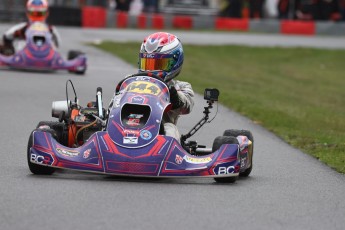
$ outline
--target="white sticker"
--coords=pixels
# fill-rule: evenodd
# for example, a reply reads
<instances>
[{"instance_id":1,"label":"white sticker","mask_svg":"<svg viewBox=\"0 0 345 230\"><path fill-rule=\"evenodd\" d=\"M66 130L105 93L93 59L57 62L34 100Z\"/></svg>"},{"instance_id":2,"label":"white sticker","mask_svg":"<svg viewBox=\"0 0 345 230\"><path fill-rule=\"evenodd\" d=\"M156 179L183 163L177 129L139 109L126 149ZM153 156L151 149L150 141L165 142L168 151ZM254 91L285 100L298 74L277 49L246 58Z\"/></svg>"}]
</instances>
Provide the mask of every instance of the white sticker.
<instances>
[{"instance_id":1,"label":"white sticker","mask_svg":"<svg viewBox=\"0 0 345 230\"><path fill-rule=\"evenodd\" d=\"M138 144L138 137L124 137L123 139L123 143L126 144Z\"/></svg>"}]
</instances>

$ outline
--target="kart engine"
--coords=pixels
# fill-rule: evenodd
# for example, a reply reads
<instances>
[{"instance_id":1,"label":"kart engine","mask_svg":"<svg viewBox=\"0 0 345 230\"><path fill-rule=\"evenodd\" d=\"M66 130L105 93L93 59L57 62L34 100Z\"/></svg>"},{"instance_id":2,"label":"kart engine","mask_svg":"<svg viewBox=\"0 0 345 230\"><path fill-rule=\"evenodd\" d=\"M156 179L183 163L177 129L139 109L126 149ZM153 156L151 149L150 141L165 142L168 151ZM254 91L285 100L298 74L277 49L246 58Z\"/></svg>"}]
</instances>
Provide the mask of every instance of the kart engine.
<instances>
[{"instance_id":1,"label":"kart engine","mask_svg":"<svg viewBox=\"0 0 345 230\"><path fill-rule=\"evenodd\" d=\"M86 108L82 108L79 110L77 115L71 117L72 121L72 125L76 126L75 127L76 131L75 135L73 132L69 134L74 136L75 141L77 145L80 145L87 141L92 134L102 129L102 125L98 122L95 116L99 116L98 109L95 107L88 107Z\"/></svg>"},{"instance_id":2,"label":"kart engine","mask_svg":"<svg viewBox=\"0 0 345 230\"><path fill-rule=\"evenodd\" d=\"M52 117L59 118L59 126L64 127L59 131L55 130L60 138L59 137L57 141L67 146L72 147L77 147L81 145L87 141L92 134L103 129L105 126L104 116L105 112L102 101L102 88L98 86L96 94L96 101L89 102L85 108L81 107L78 102L76 93L74 103L70 100L58 101L54 101L52 104ZM73 90L74 88L72 84Z\"/></svg>"}]
</instances>

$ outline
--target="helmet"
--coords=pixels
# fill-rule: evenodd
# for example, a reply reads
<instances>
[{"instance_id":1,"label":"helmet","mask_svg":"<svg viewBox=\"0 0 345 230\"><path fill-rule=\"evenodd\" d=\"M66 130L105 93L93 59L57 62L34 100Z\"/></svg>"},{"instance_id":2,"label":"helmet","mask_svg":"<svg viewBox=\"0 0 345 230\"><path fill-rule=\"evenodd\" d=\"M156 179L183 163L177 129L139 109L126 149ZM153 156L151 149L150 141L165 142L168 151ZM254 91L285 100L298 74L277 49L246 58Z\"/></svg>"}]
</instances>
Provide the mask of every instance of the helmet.
<instances>
[{"instance_id":1,"label":"helmet","mask_svg":"<svg viewBox=\"0 0 345 230\"><path fill-rule=\"evenodd\" d=\"M48 4L47 0L28 0L27 3L26 7L27 11L27 16L31 23L32 22L39 21L44 22L48 16Z\"/></svg>"},{"instance_id":2,"label":"helmet","mask_svg":"<svg viewBox=\"0 0 345 230\"><path fill-rule=\"evenodd\" d=\"M163 78L163 80L168 81L175 77L180 73L184 59L184 55L182 45L179 39L174 35L169 33L163 32L158 32L152 34L145 38L141 46L139 57L139 72L150 72L155 74Z\"/></svg>"}]
</instances>

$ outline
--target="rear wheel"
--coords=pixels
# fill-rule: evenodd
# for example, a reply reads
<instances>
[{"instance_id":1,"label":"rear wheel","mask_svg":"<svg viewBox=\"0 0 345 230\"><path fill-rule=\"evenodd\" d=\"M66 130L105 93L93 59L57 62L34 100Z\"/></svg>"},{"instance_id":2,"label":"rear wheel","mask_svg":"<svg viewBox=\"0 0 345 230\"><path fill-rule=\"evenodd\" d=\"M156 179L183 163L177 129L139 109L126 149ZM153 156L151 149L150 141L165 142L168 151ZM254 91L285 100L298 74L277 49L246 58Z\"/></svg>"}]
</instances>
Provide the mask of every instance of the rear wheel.
<instances>
[{"instance_id":1,"label":"rear wheel","mask_svg":"<svg viewBox=\"0 0 345 230\"><path fill-rule=\"evenodd\" d=\"M224 144L239 144L239 143L236 137L228 136L219 136L214 140L212 148L212 152L216 151L217 150ZM235 176L231 177L218 177L214 178L215 181L219 183L234 183L238 178L238 176Z\"/></svg>"},{"instance_id":2,"label":"rear wheel","mask_svg":"<svg viewBox=\"0 0 345 230\"><path fill-rule=\"evenodd\" d=\"M41 165L39 164L32 163L30 160L31 156L30 150L33 145L33 131L30 135L27 147L27 157L28 165L30 170L33 174L42 175L50 175L54 173L55 172L55 168L50 167ZM54 131L50 129L49 132L54 133Z\"/></svg>"},{"instance_id":3,"label":"rear wheel","mask_svg":"<svg viewBox=\"0 0 345 230\"><path fill-rule=\"evenodd\" d=\"M251 152L250 157L250 163L251 161L250 167L245 170L245 171L240 173L240 176L243 177L248 177L250 174L252 170L253 164L253 157L254 143L254 139L252 134L249 130L245 130L229 129L230 130L225 130L223 134L225 136L229 136L236 137L241 135L242 136L246 136L252 143L250 151Z\"/></svg>"}]
</instances>

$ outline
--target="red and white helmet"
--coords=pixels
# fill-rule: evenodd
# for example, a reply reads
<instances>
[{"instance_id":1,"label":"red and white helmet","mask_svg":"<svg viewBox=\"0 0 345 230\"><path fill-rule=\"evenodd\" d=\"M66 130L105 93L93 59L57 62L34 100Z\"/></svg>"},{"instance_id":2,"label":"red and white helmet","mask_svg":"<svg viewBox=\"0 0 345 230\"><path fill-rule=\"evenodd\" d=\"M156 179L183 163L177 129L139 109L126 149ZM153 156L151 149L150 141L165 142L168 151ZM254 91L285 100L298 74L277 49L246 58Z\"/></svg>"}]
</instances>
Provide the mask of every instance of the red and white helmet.
<instances>
[{"instance_id":1,"label":"red and white helmet","mask_svg":"<svg viewBox=\"0 0 345 230\"><path fill-rule=\"evenodd\" d=\"M28 18L30 22L34 22L39 21L43 22L47 19L49 12L48 10L49 6L47 0L28 0L26 5L27 15Z\"/></svg>"},{"instance_id":2,"label":"red and white helmet","mask_svg":"<svg viewBox=\"0 0 345 230\"><path fill-rule=\"evenodd\" d=\"M158 32L152 34L145 38L141 46L139 57L139 72L151 72L161 76L163 80L168 81L173 78L177 76L181 71L184 59L183 47L179 39L174 35L169 33L163 32Z\"/></svg>"}]
</instances>

